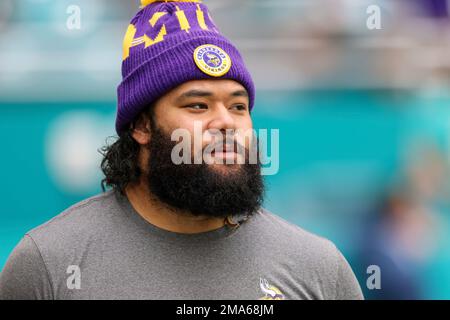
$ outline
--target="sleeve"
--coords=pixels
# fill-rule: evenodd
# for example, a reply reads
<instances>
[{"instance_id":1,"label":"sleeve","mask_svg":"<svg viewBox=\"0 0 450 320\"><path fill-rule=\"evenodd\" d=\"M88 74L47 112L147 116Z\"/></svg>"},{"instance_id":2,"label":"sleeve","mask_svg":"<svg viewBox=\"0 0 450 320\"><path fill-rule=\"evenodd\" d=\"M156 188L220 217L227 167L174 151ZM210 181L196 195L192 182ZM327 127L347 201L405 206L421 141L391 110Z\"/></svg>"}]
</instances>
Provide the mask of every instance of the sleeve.
<instances>
[{"instance_id":1,"label":"sleeve","mask_svg":"<svg viewBox=\"0 0 450 320\"><path fill-rule=\"evenodd\" d=\"M51 281L46 267L40 252L33 239L27 233L21 240L10 255L3 270L0 274L0 300L30 300L53 299Z\"/></svg>"},{"instance_id":2,"label":"sleeve","mask_svg":"<svg viewBox=\"0 0 450 320\"><path fill-rule=\"evenodd\" d=\"M336 287L336 291L335 300L364 300L364 297L362 291L354 273L346 259L337 248L337 272Z\"/></svg>"}]
</instances>

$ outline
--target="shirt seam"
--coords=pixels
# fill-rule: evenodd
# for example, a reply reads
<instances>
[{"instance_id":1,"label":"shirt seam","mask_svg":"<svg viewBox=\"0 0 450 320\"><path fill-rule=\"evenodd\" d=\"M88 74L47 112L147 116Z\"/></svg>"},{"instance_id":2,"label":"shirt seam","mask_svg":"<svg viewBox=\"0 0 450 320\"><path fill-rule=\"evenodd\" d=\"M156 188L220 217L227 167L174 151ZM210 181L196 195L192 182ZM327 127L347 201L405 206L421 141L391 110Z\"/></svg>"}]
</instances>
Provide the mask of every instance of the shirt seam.
<instances>
[{"instance_id":1,"label":"shirt seam","mask_svg":"<svg viewBox=\"0 0 450 320\"><path fill-rule=\"evenodd\" d=\"M35 241L30 234L29 235L28 233L24 235L29 238L31 240L37 251L38 252L44 266L47 276L47 280L50 285L51 289L51 297L53 301L54 299L54 287L52 279L50 275L50 273L47 267L47 265L39 247Z\"/></svg>"},{"instance_id":2,"label":"shirt seam","mask_svg":"<svg viewBox=\"0 0 450 320\"><path fill-rule=\"evenodd\" d=\"M87 199L83 201L68 208L61 213L55 216L45 223L33 229L28 233L40 230L40 229L53 224L53 223L65 218L74 211L80 209L81 209L91 204L102 200L106 197L112 196L110 192L108 195L105 191L105 193L99 195L91 199Z\"/></svg>"}]
</instances>

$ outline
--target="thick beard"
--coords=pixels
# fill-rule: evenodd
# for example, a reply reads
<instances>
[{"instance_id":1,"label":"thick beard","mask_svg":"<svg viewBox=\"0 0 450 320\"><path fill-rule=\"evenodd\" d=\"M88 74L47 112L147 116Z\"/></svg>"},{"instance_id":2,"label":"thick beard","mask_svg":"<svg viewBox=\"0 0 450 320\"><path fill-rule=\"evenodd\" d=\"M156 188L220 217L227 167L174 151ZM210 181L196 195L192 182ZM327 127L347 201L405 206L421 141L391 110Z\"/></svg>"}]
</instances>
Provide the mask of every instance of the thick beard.
<instances>
[{"instance_id":1,"label":"thick beard","mask_svg":"<svg viewBox=\"0 0 450 320\"><path fill-rule=\"evenodd\" d=\"M258 158L257 164L249 164L247 160L244 164L233 164L239 168L221 168L219 172L206 163L198 164L174 164L171 159L171 152L177 142L171 141L171 136L159 128L152 127L151 141L148 146L150 154L148 165L147 183L151 194L163 203L176 211L193 215L220 218L224 218L230 215L252 215L262 206L265 190L264 180L261 174L261 164Z\"/></svg>"}]
</instances>

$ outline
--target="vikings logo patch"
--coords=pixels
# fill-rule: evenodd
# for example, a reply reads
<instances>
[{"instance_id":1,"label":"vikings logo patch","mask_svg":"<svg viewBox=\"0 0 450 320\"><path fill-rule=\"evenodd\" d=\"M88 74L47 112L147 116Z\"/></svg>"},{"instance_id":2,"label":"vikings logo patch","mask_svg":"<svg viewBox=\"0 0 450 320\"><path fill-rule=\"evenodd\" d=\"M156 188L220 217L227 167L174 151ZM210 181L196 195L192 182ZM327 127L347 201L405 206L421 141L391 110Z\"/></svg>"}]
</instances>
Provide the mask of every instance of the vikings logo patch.
<instances>
[{"instance_id":1,"label":"vikings logo patch","mask_svg":"<svg viewBox=\"0 0 450 320\"><path fill-rule=\"evenodd\" d=\"M266 279L260 278L260 288L265 295L258 300L285 300L285 297L283 293L276 287L272 285L270 285Z\"/></svg>"},{"instance_id":2,"label":"vikings logo patch","mask_svg":"<svg viewBox=\"0 0 450 320\"><path fill-rule=\"evenodd\" d=\"M229 56L224 50L217 46L211 44L208 44L197 47L194 52L194 60L198 68L203 72L211 76L218 77L225 75L230 69L232 64L231 58Z\"/></svg>"}]
</instances>

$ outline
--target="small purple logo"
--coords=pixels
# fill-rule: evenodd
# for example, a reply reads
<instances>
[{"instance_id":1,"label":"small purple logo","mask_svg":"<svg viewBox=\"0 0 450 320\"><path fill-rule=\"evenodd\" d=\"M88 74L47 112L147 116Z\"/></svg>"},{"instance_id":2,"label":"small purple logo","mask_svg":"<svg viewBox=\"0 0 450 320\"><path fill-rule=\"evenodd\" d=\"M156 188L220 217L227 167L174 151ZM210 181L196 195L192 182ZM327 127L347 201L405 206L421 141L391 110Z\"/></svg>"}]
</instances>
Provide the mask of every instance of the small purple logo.
<instances>
[{"instance_id":1,"label":"small purple logo","mask_svg":"<svg viewBox=\"0 0 450 320\"><path fill-rule=\"evenodd\" d=\"M221 48L210 44L206 44L208 45L203 45L197 48L194 53L194 59L196 64L202 72L212 76L219 77L227 73L231 66L231 60L228 54Z\"/></svg>"},{"instance_id":2,"label":"small purple logo","mask_svg":"<svg viewBox=\"0 0 450 320\"><path fill-rule=\"evenodd\" d=\"M203 58L206 64L213 68L218 67L222 62L222 58L216 53L212 51L207 53L203 56Z\"/></svg>"}]
</instances>

